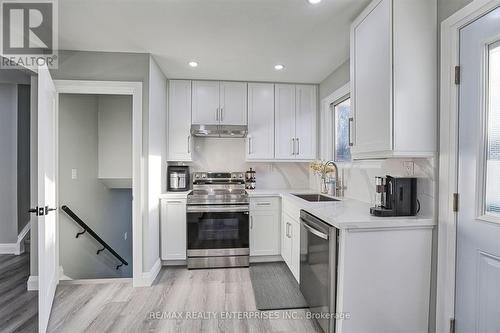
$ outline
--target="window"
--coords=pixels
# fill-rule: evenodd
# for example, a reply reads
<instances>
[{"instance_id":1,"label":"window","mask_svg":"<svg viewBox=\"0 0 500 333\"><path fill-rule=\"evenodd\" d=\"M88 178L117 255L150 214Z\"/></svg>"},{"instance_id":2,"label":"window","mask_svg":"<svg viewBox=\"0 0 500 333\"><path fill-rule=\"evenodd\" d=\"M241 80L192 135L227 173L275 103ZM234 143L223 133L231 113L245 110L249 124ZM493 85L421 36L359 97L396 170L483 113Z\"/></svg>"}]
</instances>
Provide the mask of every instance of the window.
<instances>
[{"instance_id":1,"label":"window","mask_svg":"<svg viewBox=\"0 0 500 333\"><path fill-rule=\"evenodd\" d=\"M489 59L487 89L488 96L487 103L487 134L486 165L486 214L500 215L500 188L498 185L500 182L500 41L489 47L488 54L489 52L488 61Z\"/></svg>"},{"instance_id":2,"label":"window","mask_svg":"<svg viewBox=\"0 0 500 333\"><path fill-rule=\"evenodd\" d=\"M345 97L332 104L334 115L334 127L335 131L334 142L334 160L337 162L349 162L352 160L349 142L350 138L349 137L350 135L349 130L351 114L351 100L349 96L345 96Z\"/></svg>"}]
</instances>

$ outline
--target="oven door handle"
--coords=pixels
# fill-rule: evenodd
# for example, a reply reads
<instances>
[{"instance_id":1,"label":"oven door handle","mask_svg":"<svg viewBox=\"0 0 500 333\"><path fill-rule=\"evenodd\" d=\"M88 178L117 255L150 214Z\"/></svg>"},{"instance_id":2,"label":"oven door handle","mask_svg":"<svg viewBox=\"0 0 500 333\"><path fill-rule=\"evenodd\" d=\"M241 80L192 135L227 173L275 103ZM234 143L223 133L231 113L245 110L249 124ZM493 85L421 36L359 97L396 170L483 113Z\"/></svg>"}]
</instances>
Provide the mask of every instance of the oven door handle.
<instances>
[{"instance_id":1,"label":"oven door handle","mask_svg":"<svg viewBox=\"0 0 500 333\"><path fill-rule=\"evenodd\" d=\"M330 237L326 234L314 228L308 224L307 223L304 219L301 219L302 225L306 230L317 236L326 240L330 239L328 238Z\"/></svg>"},{"instance_id":2,"label":"oven door handle","mask_svg":"<svg viewBox=\"0 0 500 333\"><path fill-rule=\"evenodd\" d=\"M188 204L187 209L187 213L194 212L240 212L249 213L249 206L247 205L221 206L215 205L204 205L200 206L196 205L190 206Z\"/></svg>"}]
</instances>

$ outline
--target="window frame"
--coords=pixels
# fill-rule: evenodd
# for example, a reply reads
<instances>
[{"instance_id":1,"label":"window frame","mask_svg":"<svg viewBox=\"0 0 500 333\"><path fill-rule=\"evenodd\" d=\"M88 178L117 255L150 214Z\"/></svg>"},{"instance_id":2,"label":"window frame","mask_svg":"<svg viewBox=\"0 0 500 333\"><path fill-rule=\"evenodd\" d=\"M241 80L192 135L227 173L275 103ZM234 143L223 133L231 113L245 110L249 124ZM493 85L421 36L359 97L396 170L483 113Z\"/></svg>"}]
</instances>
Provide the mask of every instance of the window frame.
<instances>
[{"instance_id":1,"label":"window frame","mask_svg":"<svg viewBox=\"0 0 500 333\"><path fill-rule=\"evenodd\" d=\"M337 117L335 108L339 105L343 103L348 100L351 100L351 94L350 92L345 95L339 98L335 101L330 104L330 111L332 114L332 123L333 121L332 128L332 145L333 153L332 151L333 160L334 162L339 163L351 163L352 161L352 152L351 155L351 159L348 161L338 161L337 158L336 145L337 147L337 135L336 131L337 129L337 125L336 121ZM351 113L350 118L352 117L352 104L350 101L350 109ZM348 143L350 139L348 136L347 141Z\"/></svg>"}]
</instances>

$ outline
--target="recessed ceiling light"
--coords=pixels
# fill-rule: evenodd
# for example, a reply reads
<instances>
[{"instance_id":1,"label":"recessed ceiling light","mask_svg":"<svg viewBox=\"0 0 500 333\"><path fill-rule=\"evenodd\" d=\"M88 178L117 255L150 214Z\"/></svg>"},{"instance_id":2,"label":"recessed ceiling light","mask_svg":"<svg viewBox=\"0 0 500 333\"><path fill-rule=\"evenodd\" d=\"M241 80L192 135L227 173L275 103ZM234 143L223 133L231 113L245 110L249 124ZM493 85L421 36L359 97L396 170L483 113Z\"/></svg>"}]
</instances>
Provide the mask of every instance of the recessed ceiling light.
<instances>
[{"instance_id":1,"label":"recessed ceiling light","mask_svg":"<svg viewBox=\"0 0 500 333\"><path fill-rule=\"evenodd\" d=\"M309 0L307 1L311 4L317 4L321 2L323 0Z\"/></svg>"},{"instance_id":2,"label":"recessed ceiling light","mask_svg":"<svg viewBox=\"0 0 500 333\"><path fill-rule=\"evenodd\" d=\"M196 67L198 66L198 62L194 61L190 61L189 63L188 61L188 65L191 67Z\"/></svg>"},{"instance_id":3,"label":"recessed ceiling light","mask_svg":"<svg viewBox=\"0 0 500 333\"><path fill-rule=\"evenodd\" d=\"M284 69L285 67L285 66L281 64L278 64L274 66L274 69L280 71Z\"/></svg>"}]
</instances>

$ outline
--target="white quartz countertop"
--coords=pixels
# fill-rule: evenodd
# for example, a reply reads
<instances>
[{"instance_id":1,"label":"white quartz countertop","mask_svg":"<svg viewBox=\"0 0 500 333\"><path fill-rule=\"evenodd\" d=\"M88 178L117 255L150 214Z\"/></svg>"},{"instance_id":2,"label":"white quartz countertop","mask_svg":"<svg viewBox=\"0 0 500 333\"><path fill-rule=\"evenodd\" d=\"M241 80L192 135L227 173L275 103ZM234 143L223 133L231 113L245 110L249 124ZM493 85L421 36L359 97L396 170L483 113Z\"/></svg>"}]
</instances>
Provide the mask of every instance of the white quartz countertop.
<instances>
[{"instance_id":1,"label":"white quartz countertop","mask_svg":"<svg viewBox=\"0 0 500 333\"><path fill-rule=\"evenodd\" d=\"M331 225L339 229L359 229L382 228L401 228L432 227L436 225L434 218L421 216L409 217L379 217L373 216L369 213L371 204L353 199L344 198L339 201L331 202L310 202L295 196L292 194L315 194L319 192L309 189L258 189L254 190L247 190L250 198L255 197L280 197L290 203L298 209L302 209ZM167 192L160 195L160 198L167 199L179 199L186 198L189 191L183 192Z\"/></svg>"},{"instance_id":2,"label":"white quartz countertop","mask_svg":"<svg viewBox=\"0 0 500 333\"><path fill-rule=\"evenodd\" d=\"M420 216L410 217L378 217L370 215L370 210L371 204L348 198L344 198L340 201L330 202L310 202L295 196L292 194L303 194L318 193L309 189L281 190L258 190L248 191L250 197L255 197L278 196L294 205L296 207L306 211L334 227L341 229L366 229L375 228L428 227L433 227L436 223L432 217L424 217Z\"/></svg>"}]
</instances>

